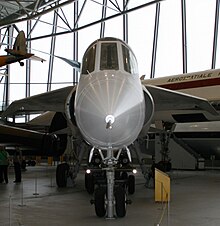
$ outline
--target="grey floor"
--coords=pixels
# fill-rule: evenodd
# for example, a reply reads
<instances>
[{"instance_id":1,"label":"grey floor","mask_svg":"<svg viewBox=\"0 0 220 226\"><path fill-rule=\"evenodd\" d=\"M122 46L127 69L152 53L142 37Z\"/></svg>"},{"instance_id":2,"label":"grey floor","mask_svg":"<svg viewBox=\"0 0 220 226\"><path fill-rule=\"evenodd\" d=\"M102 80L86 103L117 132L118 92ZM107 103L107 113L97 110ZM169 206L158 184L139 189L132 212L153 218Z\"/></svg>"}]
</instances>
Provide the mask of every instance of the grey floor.
<instances>
[{"instance_id":1,"label":"grey floor","mask_svg":"<svg viewBox=\"0 0 220 226\"><path fill-rule=\"evenodd\" d=\"M68 226L72 225L77 226L100 226L104 225L109 226L130 226L166 225L179 226L216 226L220 225L220 171L209 170L203 171L174 171L170 173L171 181L171 202L167 208L163 208L161 203L154 203L154 189L144 187L145 180L140 173L136 177L136 193L130 197L133 203L127 207L127 213L125 218L110 220L102 218L97 218L94 211L94 206L90 205L91 196L84 190L84 174L82 170L78 176L76 185L73 188L70 183L66 189L58 189L55 184L55 167L43 166L37 166L35 167L28 167L26 172L23 172L23 182L20 184L13 184L14 176L13 167L9 171L9 184L0 184L0 226Z\"/></svg>"}]
</instances>

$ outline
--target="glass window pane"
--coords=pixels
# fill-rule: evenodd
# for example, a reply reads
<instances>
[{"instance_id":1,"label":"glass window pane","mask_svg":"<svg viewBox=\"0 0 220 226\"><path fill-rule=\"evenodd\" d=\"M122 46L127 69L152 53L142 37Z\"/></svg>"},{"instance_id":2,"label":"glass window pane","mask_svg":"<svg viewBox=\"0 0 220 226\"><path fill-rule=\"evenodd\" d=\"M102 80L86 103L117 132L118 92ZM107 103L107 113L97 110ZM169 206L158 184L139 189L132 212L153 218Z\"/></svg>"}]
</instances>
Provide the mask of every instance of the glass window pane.
<instances>
[{"instance_id":1,"label":"glass window pane","mask_svg":"<svg viewBox=\"0 0 220 226\"><path fill-rule=\"evenodd\" d=\"M124 70L128 72L133 74L137 74L138 73L137 66L137 62L135 57L131 51L126 47L123 45L122 44L123 60L124 66Z\"/></svg>"},{"instance_id":2,"label":"glass window pane","mask_svg":"<svg viewBox=\"0 0 220 226\"><path fill-rule=\"evenodd\" d=\"M188 72L191 72L210 69L211 65L212 56L213 38L214 27L215 15L215 6L216 0L203 0L197 1L197 5L194 0L193 2L188 0L186 5L187 9L186 8L187 18L187 43L188 65Z\"/></svg>"},{"instance_id":3,"label":"glass window pane","mask_svg":"<svg viewBox=\"0 0 220 226\"><path fill-rule=\"evenodd\" d=\"M96 49L96 45L92 46L85 54L83 59L82 74L87 74L92 72L93 70L94 72L95 64L95 59Z\"/></svg>"},{"instance_id":4,"label":"glass window pane","mask_svg":"<svg viewBox=\"0 0 220 226\"><path fill-rule=\"evenodd\" d=\"M119 69L118 62L117 46L116 43L103 43L101 49L100 69L101 70L117 70Z\"/></svg>"}]
</instances>

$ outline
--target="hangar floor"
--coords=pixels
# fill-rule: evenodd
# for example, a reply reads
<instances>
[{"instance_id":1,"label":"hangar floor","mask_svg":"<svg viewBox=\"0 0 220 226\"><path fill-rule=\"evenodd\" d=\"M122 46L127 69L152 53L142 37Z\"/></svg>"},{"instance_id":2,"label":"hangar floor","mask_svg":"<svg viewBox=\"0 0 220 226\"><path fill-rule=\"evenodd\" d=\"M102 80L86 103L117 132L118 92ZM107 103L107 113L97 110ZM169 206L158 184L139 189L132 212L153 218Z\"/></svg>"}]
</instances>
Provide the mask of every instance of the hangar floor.
<instances>
[{"instance_id":1,"label":"hangar floor","mask_svg":"<svg viewBox=\"0 0 220 226\"><path fill-rule=\"evenodd\" d=\"M134 202L127 207L127 214L125 218L110 220L95 217L94 207L90 203L91 196L84 190L84 177L83 170L78 176L77 183L74 187L70 186L64 189L58 189L55 184L55 166L37 166L33 167L27 167L27 171L22 173L23 181L21 184L13 184L14 176L13 168L9 169L9 184L0 184L0 226L46 226L50 225L57 226L104 226L102 225L111 226L130 226L152 226L157 225L168 226L197 226L215 226L220 225L219 203L220 197L219 186L220 188L220 171L209 170L203 171L174 171L170 173L171 181L171 200L169 208L165 209L163 219L161 224L159 224L163 211L162 204L154 202L154 189L144 187L145 180L141 174L136 176L136 192L131 198Z\"/></svg>"}]
</instances>

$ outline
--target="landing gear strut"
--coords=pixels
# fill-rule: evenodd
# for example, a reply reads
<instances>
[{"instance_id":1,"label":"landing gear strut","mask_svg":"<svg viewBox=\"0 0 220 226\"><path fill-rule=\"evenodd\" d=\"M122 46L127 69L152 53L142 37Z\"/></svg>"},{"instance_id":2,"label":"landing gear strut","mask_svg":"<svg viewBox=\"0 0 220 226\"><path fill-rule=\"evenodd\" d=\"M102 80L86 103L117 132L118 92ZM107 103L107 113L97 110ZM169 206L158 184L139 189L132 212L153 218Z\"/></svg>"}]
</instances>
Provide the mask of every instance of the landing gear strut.
<instances>
[{"instance_id":1,"label":"landing gear strut","mask_svg":"<svg viewBox=\"0 0 220 226\"><path fill-rule=\"evenodd\" d=\"M114 182L115 178L114 173L114 165L116 164L115 160L112 155L112 151L108 151L108 153L109 157L106 160L106 164L108 168L106 168L107 186L107 218L114 218ZM124 200L123 200L124 202L126 201Z\"/></svg>"},{"instance_id":2,"label":"landing gear strut","mask_svg":"<svg viewBox=\"0 0 220 226\"><path fill-rule=\"evenodd\" d=\"M76 182L74 181L78 174L80 165L83 159L84 154L88 147L87 146L87 145L82 142L81 141L81 144L74 145L76 146L74 150L74 148L72 148L72 140L70 140L69 144L68 153L66 150L65 157L65 162L60 164L57 166L56 175L56 182L58 187L66 187L67 185L68 178L71 178L73 184ZM69 138L73 139L70 137L69 137Z\"/></svg>"},{"instance_id":3,"label":"landing gear strut","mask_svg":"<svg viewBox=\"0 0 220 226\"><path fill-rule=\"evenodd\" d=\"M119 150L116 157L114 157L114 152L111 150L107 150L105 158L101 150L98 150L100 156L103 161L98 161L97 151L95 152L92 148L89 159L94 162L103 163L95 167L93 163L93 169L91 169L90 176L86 176L87 180L85 184L86 188L89 193L94 189L95 191L94 196L94 200L91 200L91 203L95 205L95 212L98 217L102 217L106 216L107 219L114 219L116 214L117 217L124 217L126 214L126 206L131 203L126 196L127 192L132 195L135 191L135 180L134 175L129 175L129 177L127 172L131 172L133 168L131 167L129 168L131 160L130 153L128 149L124 150ZM121 166L123 162L125 165ZM93 157L90 156L93 155Z\"/></svg>"},{"instance_id":4,"label":"landing gear strut","mask_svg":"<svg viewBox=\"0 0 220 226\"><path fill-rule=\"evenodd\" d=\"M169 147L168 147L169 145L171 134L170 132L165 132L160 134L161 150L161 162L160 160L157 164L157 168L165 172L170 171L172 167L169 156Z\"/></svg>"},{"instance_id":5,"label":"landing gear strut","mask_svg":"<svg viewBox=\"0 0 220 226\"><path fill-rule=\"evenodd\" d=\"M20 66L24 67L22 66L24 66L24 62L19 62Z\"/></svg>"}]
</instances>

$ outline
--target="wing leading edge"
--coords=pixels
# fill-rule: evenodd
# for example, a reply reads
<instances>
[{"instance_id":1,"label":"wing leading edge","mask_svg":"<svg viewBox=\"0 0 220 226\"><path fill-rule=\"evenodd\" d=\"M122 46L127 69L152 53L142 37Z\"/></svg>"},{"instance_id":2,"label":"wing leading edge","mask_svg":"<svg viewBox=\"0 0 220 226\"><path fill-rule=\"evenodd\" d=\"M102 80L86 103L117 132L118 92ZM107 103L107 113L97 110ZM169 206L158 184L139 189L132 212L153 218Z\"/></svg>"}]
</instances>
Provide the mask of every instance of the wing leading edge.
<instances>
[{"instance_id":1,"label":"wing leading edge","mask_svg":"<svg viewBox=\"0 0 220 226\"><path fill-rule=\"evenodd\" d=\"M65 112L68 96L72 94L75 90L77 86L71 86L63 88L60 89L45 93L33 96L19 100L15 101L3 112L1 116L2 118L16 114L29 113L38 113L48 111L61 112Z\"/></svg>"},{"instance_id":2,"label":"wing leading edge","mask_svg":"<svg viewBox=\"0 0 220 226\"><path fill-rule=\"evenodd\" d=\"M209 101L206 100L206 99L180 92L167 89L152 85L146 85L145 84L144 89L146 88L150 93L151 94L154 101L155 107L155 120L164 120L157 117L159 116L159 117L166 112L175 113L173 112L178 112L178 114L186 114L186 116L189 112L194 113L195 113L199 111L203 111L208 113L212 115L213 118L219 118L219 114Z\"/></svg>"},{"instance_id":3,"label":"wing leading edge","mask_svg":"<svg viewBox=\"0 0 220 226\"><path fill-rule=\"evenodd\" d=\"M6 125L0 125L0 136L1 144L8 146L21 146L29 151L26 153L29 154L34 153L34 155L39 155L54 156L59 155L63 153L63 146L61 149L60 145L60 141L58 137L56 135L34 131Z\"/></svg>"}]
</instances>

